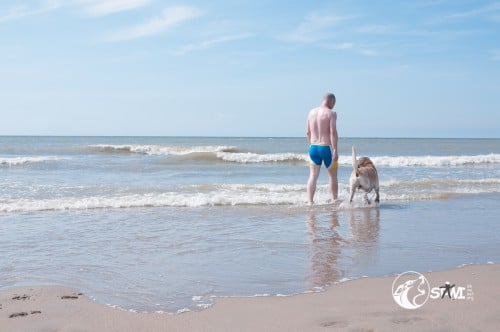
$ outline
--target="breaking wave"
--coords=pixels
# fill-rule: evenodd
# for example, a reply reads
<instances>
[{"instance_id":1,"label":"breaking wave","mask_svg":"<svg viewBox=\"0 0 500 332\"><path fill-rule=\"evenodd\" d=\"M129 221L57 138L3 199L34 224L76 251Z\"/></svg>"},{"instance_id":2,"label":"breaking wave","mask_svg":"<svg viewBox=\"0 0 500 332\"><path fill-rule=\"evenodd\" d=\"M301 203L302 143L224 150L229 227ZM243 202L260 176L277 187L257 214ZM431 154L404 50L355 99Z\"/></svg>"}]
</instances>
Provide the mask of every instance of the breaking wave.
<instances>
[{"instance_id":1,"label":"breaking wave","mask_svg":"<svg viewBox=\"0 0 500 332\"><path fill-rule=\"evenodd\" d=\"M273 184L263 183L261 184L210 184L185 186L176 191L160 193L133 194L114 196L64 197L49 199L35 199L29 198L0 200L0 212L21 212L101 209L130 208L165 207L239 206L267 206L271 205L300 207L306 205L306 184ZM381 202L393 201L393 202L443 199L458 195L489 193L500 193L500 179L490 179L466 180L453 180L447 181L439 180L395 181L381 182ZM318 186L315 202L319 205L332 203L328 185ZM339 188L339 199L347 203L349 195L349 189L346 184ZM361 200L362 195L357 195L356 199Z\"/></svg>"},{"instance_id":2,"label":"breaking wave","mask_svg":"<svg viewBox=\"0 0 500 332\"><path fill-rule=\"evenodd\" d=\"M14 166L18 165L29 164L47 162L60 160L62 158L60 158L53 156L30 156L28 157L0 157L0 165Z\"/></svg>"},{"instance_id":3,"label":"breaking wave","mask_svg":"<svg viewBox=\"0 0 500 332\"><path fill-rule=\"evenodd\" d=\"M149 155L179 156L190 157L191 159L207 161L216 160L226 162L246 164L271 163L301 163L306 164L310 161L307 153L295 153L291 152L277 153L258 153L246 151L234 146L172 146L150 145L91 145L90 148L102 153L131 153ZM444 156L376 156L370 157L376 166L381 167L449 167L500 164L500 154L491 154L460 156L456 155ZM339 158L339 164L343 166L349 166L353 163L351 156L341 155Z\"/></svg>"},{"instance_id":4,"label":"breaking wave","mask_svg":"<svg viewBox=\"0 0 500 332\"><path fill-rule=\"evenodd\" d=\"M379 166L398 167L408 167L412 166L429 167L467 166L469 165L500 164L500 154L492 154L463 156L405 156L391 157L387 156L377 157L371 157L371 158L375 165Z\"/></svg>"},{"instance_id":5,"label":"breaking wave","mask_svg":"<svg viewBox=\"0 0 500 332\"><path fill-rule=\"evenodd\" d=\"M207 153L230 152L236 152L240 151L236 147L230 146L172 146L150 145L112 145L100 144L98 145L90 145L89 148L96 151L106 153L132 153L150 155L175 155L179 156L197 153Z\"/></svg>"}]
</instances>

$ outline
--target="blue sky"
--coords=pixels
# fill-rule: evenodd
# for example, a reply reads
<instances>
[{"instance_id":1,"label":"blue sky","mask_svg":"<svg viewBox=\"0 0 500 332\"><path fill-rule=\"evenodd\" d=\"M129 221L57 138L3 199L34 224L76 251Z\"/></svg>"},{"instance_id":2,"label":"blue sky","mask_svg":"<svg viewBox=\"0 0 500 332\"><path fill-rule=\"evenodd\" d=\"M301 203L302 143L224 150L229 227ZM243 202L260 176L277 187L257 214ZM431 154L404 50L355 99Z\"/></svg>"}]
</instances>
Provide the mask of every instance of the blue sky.
<instances>
[{"instance_id":1,"label":"blue sky","mask_svg":"<svg viewBox=\"0 0 500 332\"><path fill-rule=\"evenodd\" d=\"M500 1L440 0L405 1L265 1L59 0L0 1L0 135L99 135L304 136L307 111L320 104L324 92L333 91L337 97L338 128L340 137L500 137Z\"/></svg>"}]
</instances>

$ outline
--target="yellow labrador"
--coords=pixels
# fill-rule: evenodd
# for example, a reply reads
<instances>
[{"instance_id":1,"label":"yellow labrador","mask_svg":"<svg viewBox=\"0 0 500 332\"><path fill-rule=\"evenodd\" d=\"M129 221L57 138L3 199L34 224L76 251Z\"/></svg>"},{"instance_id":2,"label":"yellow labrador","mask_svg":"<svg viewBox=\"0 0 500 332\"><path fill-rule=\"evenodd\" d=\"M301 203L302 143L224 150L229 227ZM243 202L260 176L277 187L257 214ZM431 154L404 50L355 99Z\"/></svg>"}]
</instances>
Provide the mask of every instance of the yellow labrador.
<instances>
[{"instance_id":1,"label":"yellow labrador","mask_svg":"<svg viewBox=\"0 0 500 332\"><path fill-rule=\"evenodd\" d=\"M361 157L358 161L356 158L356 151L353 145L352 150L353 171L350 177L350 202L352 202L356 189L362 189L365 191L364 200L370 205L370 201L367 194L374 189L376 193L375 203L379 203L379 183L378 174L376 169L372 161L367 157Z\"/></svg>"}]
</instances>

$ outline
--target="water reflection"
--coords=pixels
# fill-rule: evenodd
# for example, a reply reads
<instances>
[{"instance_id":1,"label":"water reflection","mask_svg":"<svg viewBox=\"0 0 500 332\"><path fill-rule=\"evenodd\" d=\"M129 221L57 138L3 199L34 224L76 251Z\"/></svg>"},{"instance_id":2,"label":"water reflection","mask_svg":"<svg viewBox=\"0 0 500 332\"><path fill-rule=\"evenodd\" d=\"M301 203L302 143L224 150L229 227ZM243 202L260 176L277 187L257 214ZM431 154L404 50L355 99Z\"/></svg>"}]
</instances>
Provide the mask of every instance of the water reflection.
<instances>
[{"instance_id":1,"label":"water reflection","mask_svg":"<svg viewBox=\"0 0 500 332\"><path fill-rule=\"evenodd\" d=\"M351 254L352 263L354 267L361 267L375 264L377 259L377 253L380 224L380 212L379 208L362 208L360 209L354 209L349 211L349 225L350 231L349 246L352 251Z\"/></svg>"},{"instance_id":2,"label":"water reflection","mask_svg":"<svg viewBox=\"0 0 500 332\"><path fill-rule=\"evenodd\" d=\"M321 288L345 277L348 272L368 264L372 264L376 261L380 224L380 212L378 208L362 208L345 211L335 211L321 212L313 210L309 211L307 217L307 227L310 244L310 270L307 276L308 289Z\"/></svg>"},{"instance_id":3,"label":"water reflection","mask_svg":"<svg viewBox=\"0 0 500 332\"><path fill-rule=\"evenodd\" d=\"M358 209L353 209L349 211L349 221L351 237L352 240L369 246L375 244L378 240L379 232L380 212L379 208L362 208Z\"/></svg>"},{"instance_id":4,"label":"water reflection","mask_svg":"<svg viewBox=\"0 0 500 332\"><path fill-rule=\"evenodd\" d=\"M328 214L329 223L325 226L323 222L318 222L317 216L314 210L309 211L307 223L308 229L308 234L311 246L311 251L310 255L311 267L310 273L307 277L309 289L313 289L316 287L322 287L331 284L332 282L341 278L341 273L337 268L337 262L341 254L341 245L344 241L338 231L339 223L338 215L337 211L333 211Z\"/></svg>"}]
</instances>

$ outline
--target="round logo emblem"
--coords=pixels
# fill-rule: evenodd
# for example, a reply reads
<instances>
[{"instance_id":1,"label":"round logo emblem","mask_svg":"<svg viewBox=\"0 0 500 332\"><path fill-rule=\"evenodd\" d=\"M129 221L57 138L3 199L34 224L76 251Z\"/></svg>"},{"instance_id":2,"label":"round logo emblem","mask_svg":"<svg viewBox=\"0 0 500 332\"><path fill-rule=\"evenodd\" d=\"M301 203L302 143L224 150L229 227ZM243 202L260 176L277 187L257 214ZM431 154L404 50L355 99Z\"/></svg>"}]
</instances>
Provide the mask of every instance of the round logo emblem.
<instances>
[{"instance_id":1,"label":"round logo emblem","mask_svg":"<svg viewBox=\"0 0 500 332\"><path fill-rule=\"evenodd\" d=\"M392 285L392 294L395 301L398 305L406 309L417 309L424 305L428 299L430 294L430 285L426 278L420 273L413 271L409 271L398 275Z\"/></svg>"}]
</instances>

